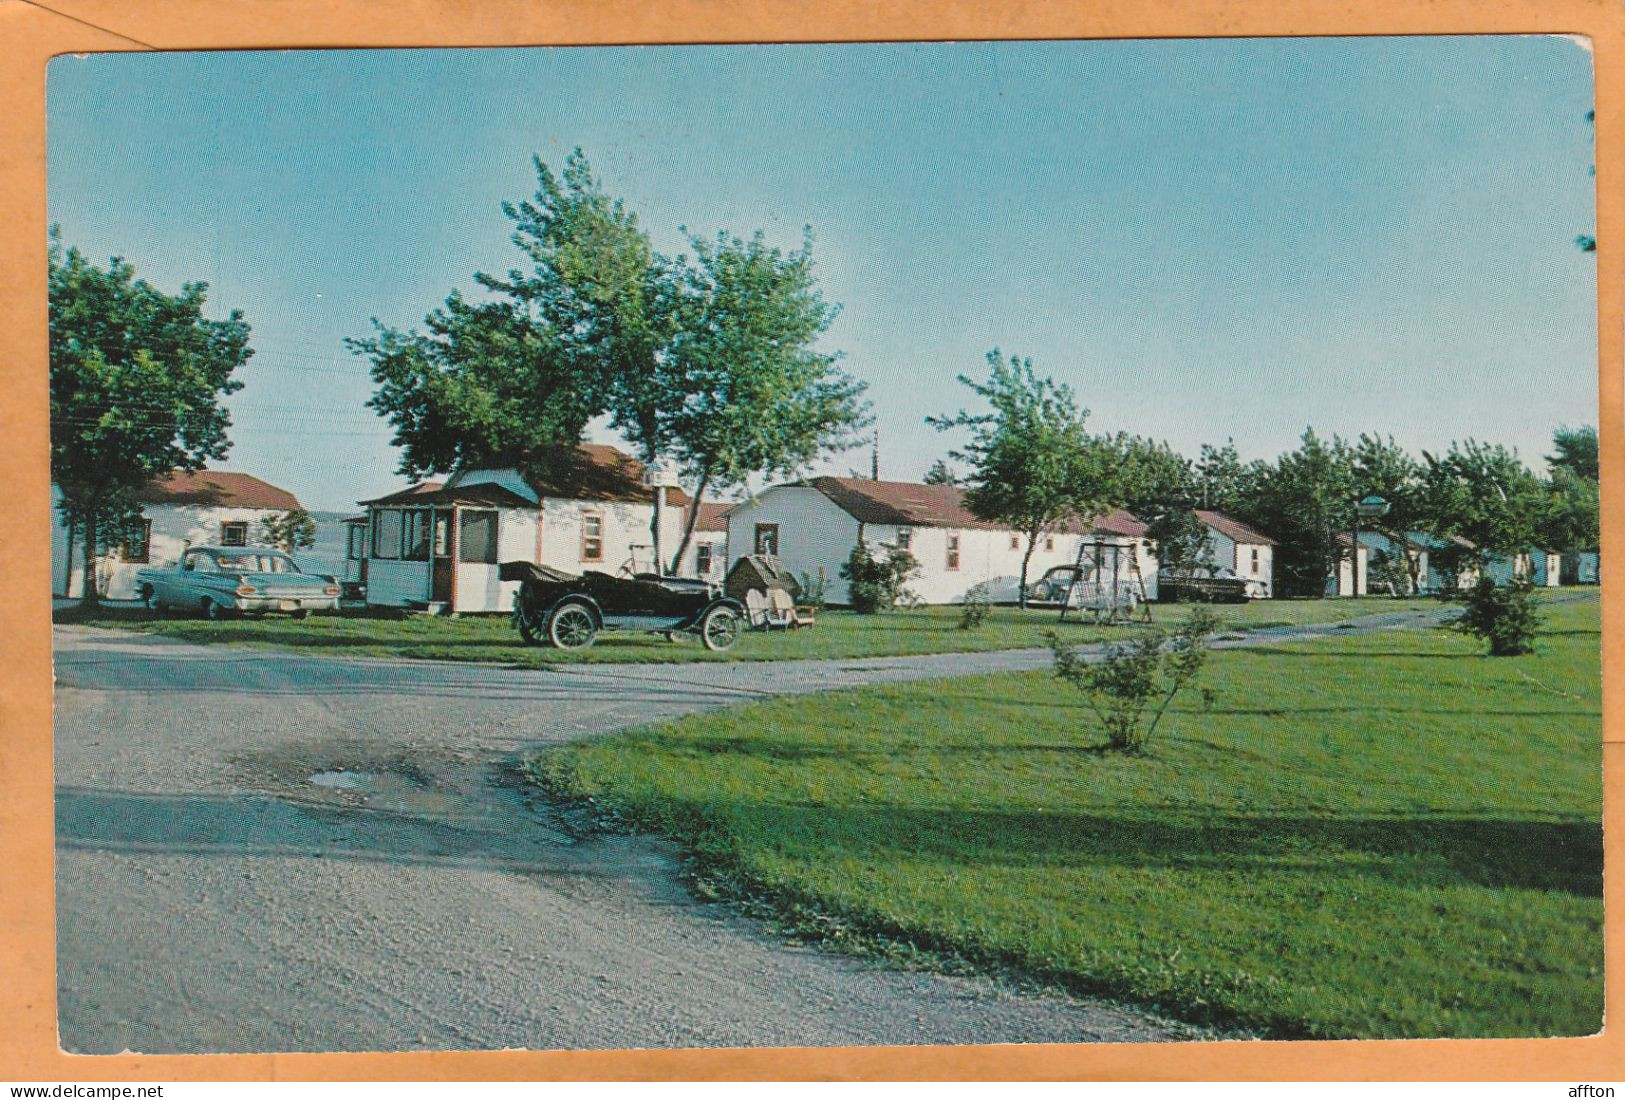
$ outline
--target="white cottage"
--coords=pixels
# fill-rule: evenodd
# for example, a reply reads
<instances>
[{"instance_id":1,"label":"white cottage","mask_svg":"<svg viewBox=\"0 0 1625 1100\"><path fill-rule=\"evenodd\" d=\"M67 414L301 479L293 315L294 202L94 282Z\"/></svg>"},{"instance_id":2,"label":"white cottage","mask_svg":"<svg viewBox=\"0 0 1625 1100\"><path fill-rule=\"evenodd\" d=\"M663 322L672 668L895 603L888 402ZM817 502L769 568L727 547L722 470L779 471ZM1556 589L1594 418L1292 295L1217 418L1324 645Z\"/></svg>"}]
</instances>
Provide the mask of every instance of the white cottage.
<instances>
[{"instance_id":1,"label":"white cottage","mask_svg":"<svg viewBox=\"0 0 1625 1100\"><path fill-rule=\"evenodd\" d=\"M1208 530L1208 543L1211 560L1215 566L1245 580L1262 583L1266 597L1273 597L1273 551L1276 544L1274 540L1243 523L1218 511L1198 509L1194 512Z\"/></svg>"},{"instance_id":2,"label":"white cottage","mask_svg":"<svg viewBox=\"0 0 1625 1100\"><path fill-rule=\"evenodd\" d=\"M682 576L708 580L720 584L725 577L730 561L727 550L727 525L726 514L733 505L725 502L702 502L699 506L699 517L677 574Z\"/></svg>"},{"instance_id":3,"label":"white cottage","mask_svg":"<svg viewBox=\"0 0 1625 1100\"><path fill-rule=\"evenodd\" d=\"M985 582L995 602L1016 601L1026 538L1020 533L977 519L963 505L964 490L954 486L820 476L804 482L771 487L726 512L729 558L752 553L773 556L792 575L823 581L826 601L839 605L849 602L848 586L838 573L859 539L878 550L891 547L909 551L919 563L922 571L907 587L922 603L945 604L962 602L971 587ZM1040 538L1029 567L1028 582L1037 581L1051 566L1074 563L1081 542L1099 540L1132 551L1143 575L1147 598L1156 599L1156 559L1144 537L1146 526L1120 510L1086 523L1072 522Z\"/></svg>"},{"instance_id":4,"label":"white cottage","mask_svg":"<svg viewBox=\"0 0 1625 1100\"><path fill-rule=\"evenodd\" d=\"M427 482L362 504L367 508L365 578L367 603L374 606L429 607L460 613L509 611L518 583L500 581L498 563L523 559L571 573L645 571L653 567L652 523L656 492L664 493L660 526L662 552L676 550L690 500L678 489L652 490L644 486L644 465L610 445L586 444L569 453L546 483L532 483L513 467L473 469L456 473L444 483Z\"/></svg>"},{"instance_id":5,"label":"white cottage","mask_svg":"<svg viewBox=\"0 0 1625 1100\"><path fill-rule=\"evenodd\" d=\"M206 470L176 472L156 481L138 494L142 515L133 528L114 535L103 533L104 546L92 561L99 594L110 599L137 599L135 576L140 569L176 564L187 547L194 545L244 546L261 544L261 522L301 506L293 494L246 473ZM60 508L61 492L53 486L52 548L54 592L75 599L83 594L82 545L75 542L76 532L69 532Z\"/></svg>"}]
</instances>

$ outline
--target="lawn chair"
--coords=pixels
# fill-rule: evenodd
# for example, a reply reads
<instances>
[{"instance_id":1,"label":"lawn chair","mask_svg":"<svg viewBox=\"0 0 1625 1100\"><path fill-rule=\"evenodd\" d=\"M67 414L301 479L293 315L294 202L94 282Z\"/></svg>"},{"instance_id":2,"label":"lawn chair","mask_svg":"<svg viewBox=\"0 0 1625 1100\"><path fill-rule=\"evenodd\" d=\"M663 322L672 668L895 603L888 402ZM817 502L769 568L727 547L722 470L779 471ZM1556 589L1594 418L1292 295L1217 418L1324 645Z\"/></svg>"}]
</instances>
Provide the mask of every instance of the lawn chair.
<instances>
[{"instance_id":1,"label":"lawn chair","mask_svg":"<svg viewBox=\"0 0 1625 1100\"><path fill-rule=\"evenodd\" d=\"M750 628L770 631L776 627L788 630L796 624L793 605L788 612L780 610L769 596L758 589L747 590L745 601Z\"/></svg>"},{"instance_id":2,"label":"lawn chair","mask_svg":"<svg viewBox=\"0 0 1625 1100\"><path fill-rule=\"evenodd\" d=\"M797 606L788 592L780 588L769 589L768 598L775 620L788 616L788 627L795 628L814 625L816 610L809 606Z\"/></svg>"}]
</instances>

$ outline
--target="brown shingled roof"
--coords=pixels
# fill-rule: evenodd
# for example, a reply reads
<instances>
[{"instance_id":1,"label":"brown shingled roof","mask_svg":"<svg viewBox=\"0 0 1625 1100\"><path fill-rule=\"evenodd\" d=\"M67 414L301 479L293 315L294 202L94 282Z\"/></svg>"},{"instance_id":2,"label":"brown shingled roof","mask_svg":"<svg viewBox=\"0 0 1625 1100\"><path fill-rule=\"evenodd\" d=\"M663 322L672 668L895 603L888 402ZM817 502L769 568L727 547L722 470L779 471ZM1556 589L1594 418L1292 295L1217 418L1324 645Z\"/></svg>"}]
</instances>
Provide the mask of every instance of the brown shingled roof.
<instances>
[{"instance_id":1,"label":"brown shingled roof","mask_svg":"<svg viewBox=\"0 0 1625 1100\"><path fill-rule=\"evenodd\" d=\"M1276 546L1275 540L1239 521L1216 511L1198 509L1194 512L1205 524L1237 542Z\"/></svg>"},{"instance_id":2,"label":"brown shingled roof","mask_svg":"<svg viewBox=\"0 0 1625 1100\"><path fill-rule=\"evenodd\" d=\"M701 502L699 506L699 517L694 530L710 532L724 532L728 529L725 514L736 505L729 502Z\"/></svg>"},{"instance_id":3,"label":"brown shingled roof","mask_svg":"<svg viewBox=\"0 0 1625 1100\"><path fill-rule=\"evenodd\" d=\"M300 506L295 496L287 491L248 474L204 469L196 471L176 471L149 484L137 497L141 502L155 504L193 505L263 509L286 511Z\"/></svg>"},{"instance_id":4,"label":"brown shingled roof","mask_svg":"<svg viewBox=\"0 0 1625 1100\"><path fill-rule=\"evenodd\" d=\"M976 518L964 505L965 489L951 485L893 482L857 478L817 477L807 483L861 522L905 526L934 526L964 529L1005 530L1005 525ZM1056 525L1056 531L1075 534L1099 533L1138 538L1145 534L1146 526L1130 513L1118 509L1103 516L1084 520L1067 520Z\"/></svg>"},{"instance_id":5,"label":"brown shingled roof","mask_svg":"<svg viewBox=\"0 0 1625 1100\"><path fill-rule=\"evenodd\" d=\"M651 490L642 485L645 464L618 449L607 444L584 444L575 448L561 449L530 464L545 472L526 479L540 498L647 503L653 501ZM364 505L419 503L427 505L466 502L531 507L531 503L511 491L488 482L447 487L438 482L425 482L383 497L359 502ZM666 503L676 507L687 507L692 501L683 490L675 487L667 488ZM524 468L507 464L492 464L489 468Z\"/></svg>"}]
</instances>

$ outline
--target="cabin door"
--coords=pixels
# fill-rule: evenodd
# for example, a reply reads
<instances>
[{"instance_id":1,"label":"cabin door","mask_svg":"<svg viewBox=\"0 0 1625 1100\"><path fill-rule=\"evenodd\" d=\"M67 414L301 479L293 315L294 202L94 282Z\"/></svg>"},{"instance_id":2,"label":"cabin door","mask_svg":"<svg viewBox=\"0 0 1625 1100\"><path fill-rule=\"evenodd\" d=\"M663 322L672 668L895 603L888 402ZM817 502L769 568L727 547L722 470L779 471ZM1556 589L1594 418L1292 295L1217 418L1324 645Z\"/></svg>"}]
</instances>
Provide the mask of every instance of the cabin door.
<instances>
[{"instance_id":1,"label":"cabin door","mask_svg":"<svg viewBox=\"0 0 1625 1100\"><path fill-rule=\"evenodd\" d=\"M445 602L450 608L454 597L454 579L456 514L454 509L435 509L433 514L430 549L431 563L431 601Z\"/></svg>"}]
</instances>

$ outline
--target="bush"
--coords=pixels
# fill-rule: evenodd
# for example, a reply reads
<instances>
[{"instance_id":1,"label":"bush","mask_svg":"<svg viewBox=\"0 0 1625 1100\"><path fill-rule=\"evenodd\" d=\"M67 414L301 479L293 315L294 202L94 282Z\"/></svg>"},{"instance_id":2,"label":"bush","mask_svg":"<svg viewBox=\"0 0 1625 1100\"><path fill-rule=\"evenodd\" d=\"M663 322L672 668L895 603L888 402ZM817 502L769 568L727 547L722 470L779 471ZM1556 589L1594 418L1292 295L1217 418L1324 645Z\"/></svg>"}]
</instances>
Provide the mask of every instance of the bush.
<instances>
[{"instance_id":1,"label":"bush","mask_svg":"<svg viewBox=\"0 0 1625 1100\"><path fill-rule=\"evenodd\" d=\"M875 557L865 542L859 541L854 547L847 561L840 569L840 576L849 583L849 602L853 610L865 615L893 609L904 594L906 582L920 572L916 559L906 551L893 549L884 557Z\"/></svg>"},{"instance_id":2,"label":"bush","mask_svg":"<svg viewBox=\"0 0 1625 1100\"><path fill-rule=\"evenodd\" d=\"M796 599L798 605L810 607L817 611L825 609L827 584L824 569L821 565L815 575L804 571L799 576L800 591Z\"/></svg>"},{"instance_id":3,"label":"bush","mask_svg":"<svg viewBox=\"0 0 1625 1100\"><path fill-rule=\"evenodd\" d=\"M1197 608L1173 634L1158 630L1130 644L1110 645L1101 660L1092 664L1080 656L1076 648L1053 630L1046 636L1054 656L1055 675L1079 689L1100 721L1107 738L1106 749L1134 755L1142 755L1172 699L1200 673L1208 656L1207 640L1217 629L1220 621L1205 608ZM1203 702L1212 702L1212 691L1203 690ZM1147 721L1147 712L1154 703L1156 708Z\"/></svg>"},{"instance_id":4,"label":"bush","mask_svg":"<svg viewBox=\"0 0 1625 1100\"><path fill-rule=\"evenodd\" d=\"M970 630L980 628L991 612L992 608L991 590L987 582L979 582L966 592L960 615L959 628L963 630Z\"/></svg>"},{"instance_id":5,"label":"bush","mask_svg":"<svg viewBox=\"0 0 1625 1100\"><path fill-rule=\"evenodd\" d=\"M1532 587L1527 580L1520 580L1506 586L1497 586L1492 578L1484 576L1464 595L1465 610L1447 624L1453 629L1474 635L1488 643L1490 656L1510 656L1534 653L1534 636L1540 621L1534 601Z\"/></svg>"}]
</instances>

